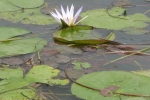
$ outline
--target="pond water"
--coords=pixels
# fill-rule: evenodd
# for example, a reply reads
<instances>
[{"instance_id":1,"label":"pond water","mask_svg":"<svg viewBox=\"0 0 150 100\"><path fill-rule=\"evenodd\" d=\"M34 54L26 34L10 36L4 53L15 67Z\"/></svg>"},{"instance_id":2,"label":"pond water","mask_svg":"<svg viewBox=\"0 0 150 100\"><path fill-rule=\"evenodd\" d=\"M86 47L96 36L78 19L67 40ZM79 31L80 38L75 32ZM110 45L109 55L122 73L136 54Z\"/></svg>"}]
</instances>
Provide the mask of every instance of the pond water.
<instances>
[{"instance_id":1,"label":"pond water","mask_svg":"<svg viewBox=\"0 0 150 100\"><path fill-rule=\"evenodd\" d=\"M60 78L66 78L66 77L63 72L68 63L68 58L72 60L77 59L91 64L92 68L88 69L82 69L78 74L76 70L74 77L70 75L73 73L69 73L70 70L73 70L72 66L70 63L67 73L68 71L68 76L71 76L71 78L76 79L80 77L81 75L93 72L99 71L118 70L129 71L145 69L150 69L149 65L150 57L147 55L137 54L139 55L133 55L117 61L111 62L112 61L126 55L126 54L123 53L130 53L122 51L126 49L128 51L131 49L138 50L143 49L149 46L150 42L150 36L148 32L148 34L136 35L125 34L121 31L111 30L104 29L103 32L110 32L112 31L116 33L116 37L115 41L122 43L124 44L119 46L117 45L102 45L104 46L99 48L101 49L96 49L91 46L82 46L78 48L74 47L75 48L68 48L65 46L63 47L61 43L55 43L53 39L52 34L58 30L59 25L58 23L50 25L27 25L20 23L12 23L7 21L1 20L0 21L0 26L9 26L18 27L26 29L30 31L34 34L37 34L48 41L48 45L44 47L52 48L54 50L60 50L60 55L63 55L63 60L57 59L55 58L59 58L56 52L49 55L55 55L53 56L45 56L41 57L41 60L50 65L52 64L47 63L50 62L54 63L53 65L55 65L57 69L61 70L62 75L61 73L59 77ZM43 84L39 87L38 88L40 92L41 97L43 97L43 100L83 100L71 94L71 87L72 83L71 81L68 85L62 86L50 86ZM59 6L61 5L65 7L68 5L74 4L76 10L82 6L83 6L83 11L91 10L92 9L103 8L107 9L110 5L111 7L113 2L118 1L116 0L45 0L45 2L49 2L51 5L60 7ZM135 6L130 5L128 5L133 7L126 7L127 11L127 14L144 13L149 10L150 6L150 2L149 2L145 0L119 0L122 1L128 1ZM36 59L34 59L35 64L39 63L36 58L36 54L30 54L26 55L18 56L15 57L27 60L32 57ZM19 65L25 69L30 69L30 67L24 64ZM95 29L97 32L101 33L102 29ZM150 26L149 26L144 29L150 30ZM150 17L150 13L149 11L146 15ZM1 58L2 61L6 58ZM12 65L12 67L17 67L14 65ZM49 60L46 62L47 58ZM77 49L77 51L73 50Z\"/></svg>"}]
</instances>

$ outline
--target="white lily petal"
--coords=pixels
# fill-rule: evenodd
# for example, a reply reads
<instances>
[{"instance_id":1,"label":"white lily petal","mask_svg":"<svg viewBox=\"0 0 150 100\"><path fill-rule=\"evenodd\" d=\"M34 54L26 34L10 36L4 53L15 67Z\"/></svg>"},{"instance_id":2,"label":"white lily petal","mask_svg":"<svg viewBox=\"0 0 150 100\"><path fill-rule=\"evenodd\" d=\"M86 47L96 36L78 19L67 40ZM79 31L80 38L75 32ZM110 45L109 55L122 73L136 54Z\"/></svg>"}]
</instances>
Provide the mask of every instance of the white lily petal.
<instances>
[{"instance_id":1,"label":"white lily petal","mask_svg":"<svg viewBox=\"0 0 150 100\"><path fill-rule=\"evenodd\" d=\"M61 10L63 18L66 19L67 18L66 13L64 10L64 9L61 4Z\"/></svg>"},{"instance_id":2,"label":"white lily petal","mask_svg":"<svg viewBox=\"0 0 150 100\"><path fill-rule=\"evenodd\" d=\"M66 11L67 17L68 20L67 21L68 26L70 26L70 14L68 6L67 7Z\"/></svg>"},{"instance_id":3,"label":"white lily petal","mask_svg":"<svg viewBox=\"0 0 150 100\"><path fill-rule=\"evenodd\" d=\"M63 19L62 15L55 9L56 12L58 17L62 19Z\"/></svg>"},{"instance_id":4,"label":"white lily petal","mask_svg":"<svg viewBox=\"0 0 150 100\"><path fill-rule=\"evenodd\" d=\"M76 13L74 17L74 5L72 4L70 8L67 6L66 11L64 9L62 5L61 6L61 14L56 8L55 11L57 12L53 13L55 12L50 12L51 16L55 18L53 19L56 19L59 23L63 25L62 22L64 22L69 26L74 26L80 22L87 17L87 16L83 18L77 22L76 21L78 17L81 12L83 7L81 7Z\"/></svg>"},{"instance_id":5,"label":"white lily petal","mask_svg":"<svg viewBox=\"0 0 150 100\"><path fill-rule=\"evenodd\" d=\"M73 19L74 20L74 24L76 20L81 12L83 7L81 7L76 13Z\"/></svg>"},{"instance_id":6,"label":"white lily petal","mask_svg":"<svg viewBox=\"0 0 150 100\"><path fill-rule=\"evenodd\" d=\"M74 11L74 7L72 3L70 10L70 24L75 24L73 23Z\"/></svg>"},{"instance_id":7,"label":"white lily petal","mask_svg":"<svg viewBox=\"0 0 150 100\"><path fill-rule=\"evenodd\" d=\"M51 12L50 13L54 19L56 19L61 25L61 20L60 19L55 13Z\"/></svg>"},{"instance_id":8,"label":"white lily petal","mask_svg":"<svg viewBox=\"0 0 150 100\"><path fill-rule=\"evenodd\" d=\"M88 17L89 16L86 16L80 20L74 24L76 25L84 19Z\"/></svg>"}]
</instances>

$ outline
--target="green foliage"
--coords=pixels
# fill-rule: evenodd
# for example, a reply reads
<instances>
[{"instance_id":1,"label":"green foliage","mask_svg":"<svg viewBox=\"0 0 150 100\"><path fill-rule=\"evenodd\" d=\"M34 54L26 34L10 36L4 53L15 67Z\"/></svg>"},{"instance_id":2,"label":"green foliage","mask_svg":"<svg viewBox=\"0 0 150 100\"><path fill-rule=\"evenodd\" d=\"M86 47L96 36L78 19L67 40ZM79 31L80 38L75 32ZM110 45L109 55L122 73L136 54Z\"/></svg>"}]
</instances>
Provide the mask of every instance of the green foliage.
<instances>
[{"instance_id":1,"label":"green foliage","mask_svg":"<svg viewBox=\"0 0 150 100\"><path fill-rule=\"evenodd\" d=\"M132 98L122 99L125 100L147 100L145 98L141 97L134 97L136 98Z\"/></svg>"},{"instance_id":2,"label":"green foliage","mask_svg":"<svg viewBox=\"0 0 150 100\"><path fill-rule=\"evenodd\" d=\"M130 71L137 74L146 76L150 77L150 70L141 70L137 71Z\"/></svg>"},{"instance_id":3,"label":"green foliage","mask_svg":"<svg viewBox=\"0 0 150 100\"><path fill-rule=\"evenodd\" d=\"M23 77L23 72L21 68L14 69L6 68L0 68L0 78L3 79L9 79L13 77L19 77L17 76L22 77Z\"/></svg>"},{"instance_id":4,"label":"green foliage","mask_svg":"<svg viewBox=\"0 0 150 100\"><path fill-rule=\"evenodd\" d=\"M16 6L20 7L21 8L33 8L38 7L44 4L44 0L7 0Z\"/></svg>"},{"instance_id":5,"label":"green foliage","mask_svg":"<svg viewBox=\"0 0 150 100\"><path fill-rule=\"evenodd\" d=\"M33 89L19 89L11 91L10 91L0 94L0 99L3 100L24 100L31 99L35 97L36 97L37 94L36 93Z\"/></svg>"},{"instance_id":6,"label":"green foliage","mask_svg":"<svg viewBox=\"0 0 150 100\"><path fill-rule=\"evenodd\" d=\"M149 18L146 16L142 14L138 13L134 14L135 15L130 15L124 16L122 15L125 10L125 9L119 7L115 7L111 9L108 9L108 13L106 9L96 9L84 12L80 15L83 16L81 17L88 16L87 18L82 21L82 25L83 24L99 28L111 29L116 30L121 30L122 28L131 27L142 28L147 26L149 24L143 23L146 22L150 22L150 18ZM109 16L109 14L112 15L112 16ZM113 15L115 17L112 17Z\"/></svg>"},{"instance_id":7,"label":"green foliage","mask_svg":"<svg viewBox=\"0 0 150 100\"><path fill-rule=\"evenodd\" d=\"M12 56L17 55L31 53L42 49L47 43L46 41L42 39L37 37L31 38L27 37L29 38L26 37L22 38L24 37L19 37L19 36L29 33L29 31L22 29L18 28L4 27L0 27L0 48L1 46L0 53L0 57Z\"/></svg>"},{"instance_id":8,"label":"green foliage","mask_svg":"<svg viewBox=\"0 0 150 100\"><path fill-rule=\"evenodd\" d=\"M43 65L33 67L23 78L23 72L20 67L16 69L2 68L0 70L0 75L2 80L0 82L0 98L7 99L7 100L11 98L11 99L15 99L15 100L19 99L20 100L30 98L30 99L36 96L36 90L29 85L36 82L43 83L51 85L65 85L69 83L69 80L65 79L66 80L54 79L52 78L58 76L59 70L53 68L49 66ZM5 77L4 75L5 73Z\"/></svg>"},{"instance_id":9,"label":"green foliage","mask_svg":"<svg viewBox=\"0 0 150 100\"><path fill-rule=\"evenodd\" d=\"M119 88L113 92L122 93L129 94L137 94L142 96L143 95L149 95L150 93L149 88L146 88L150 86L149 81L150 83L150 78L146 76L135 74L130 72L116 71L104 71L102 72L94 72L83 76L78 79L77 79L76 83L77 82L84 85L88 86L92 88L95 88L102 91L103 90L107 88L108 87L115 86ZM129 96L131 97L126 96L118 95L120 94L114 95L116 94L111 94L111 96L105 96L101 93L98 91L92 90L78 85L74 83L72 84L71 90L72 94L73 94L80 98L87 100L120 100L120 98L123 100L135 100L135 97ZM140 97L137 99L136 97L136 100L149 100L150 97ZM108 89L107 91L108 91L112 92L111 90ZM106 90L104 92L105 93L107 93Z\"/></svg>"},{"instance_id":10,"label":"green foliage","mask_svg":"<svg viewBox=\"0 0 150 100\"><path fill-rule=\"evenodd\" d=\"M107 43L111 42L109 40L110 38L110 40L114 39L115 35L109 35L109 37L106 36L106 33L98 33L94 31L92 27L88 26L76 26L72 27L68 27L60 30L53 34L54 39L58 41L66 43L79 44L100 44ZM108 39L104 39L107 37ZM113 38L110 37L112 36Z\"/></svg>"},{"instance_id":11,"label":"green foliage","mask_svg":"<svg viewBox=\"0 0 150 100\"><path fill-rule=\"evenodd\" d=\"M19 35L23 35L29 33L29 31L19 28L7 27L5 27L1 26L0 29L0 41L8 39Z\"/></svg>"},{"instance_id":12,"label":"green foliage","mask_svg":"<svg viewBox=\"0 0 150 100\"><path fill-rule=\"evenodd\" d=\"M93 67L87 62L80 61L76 61L71 64L74 64L74 69L79 70L81 70L83 68L88 68Z\"/></svg>"},{"instance_id":13,"label":"green foliage","mask_svg":"<svg viewBox=\"0 0 150 100\"><path fill-rule=\"evenodd\" d=\"M44 40L40 38L28 38L30 39L25 39L19 40L9 41L0 43L0 48L1 46L0 53L0 57L12 56L17 55L31 53L42 49L47 42Z\"/></svg>"},{"instance_id":14,"label":"green foliage","mask_svg":"<svg viewBox=\"0 0 150 100\"><path fill-rule=\"evenodd\" d=\"M47 5L43 5L43 6L37 8L29 9L22 9L17 11L9 12L0 12L0 19L2 19L13 22L19 22L19 21L24 24L33 24L44 25L51 24L56 22L50 15L46 15L42 14L40 10L42 10L40 9L44 7ZM29 0L28 0L29 2L31 1Z\"/></svg>"},{"instance_id":15,"label":"green foliage","mask_svg":"<svg viewBox=\"0 0 150 100\"><path fill-rule=\"evenodd\" d=\"M21 9L22 8L17 7L7 0L0 0L0 9L1 13L3 11L13 11Z\"/></svg>"}]
</instances>

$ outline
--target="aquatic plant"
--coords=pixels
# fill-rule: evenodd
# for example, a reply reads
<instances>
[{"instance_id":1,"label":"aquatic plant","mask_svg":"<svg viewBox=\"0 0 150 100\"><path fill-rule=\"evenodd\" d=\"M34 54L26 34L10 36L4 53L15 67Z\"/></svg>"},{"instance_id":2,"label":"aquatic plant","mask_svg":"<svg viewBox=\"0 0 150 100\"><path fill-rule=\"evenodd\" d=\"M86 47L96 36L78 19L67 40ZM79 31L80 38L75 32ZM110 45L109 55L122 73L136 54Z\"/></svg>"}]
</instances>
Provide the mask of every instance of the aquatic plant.
<instances>
[{"instance_id":1,"label":"aquatic plant","mask_svg":"<svg viewBox=\"0 0 150 100\"><path fill-rule=\"evenodd\" d=\"M74 8L73 3L70 8L70 10L68 6L67 5L66 12L65 11L63 7L62 6L61 4L61 14L56 8L55 11L57 12L51 12L49 13L53 16L51 17L55 17L53 18L55 19L60 23L62 27L75 26L76 25L81 21L87 17L88 16L86 16L80 20L78 22L77 19L78 18L80 13L81 13L83 7L82 7L77 11L75 15L74 14Z\"/></svg>"}]
</instances>

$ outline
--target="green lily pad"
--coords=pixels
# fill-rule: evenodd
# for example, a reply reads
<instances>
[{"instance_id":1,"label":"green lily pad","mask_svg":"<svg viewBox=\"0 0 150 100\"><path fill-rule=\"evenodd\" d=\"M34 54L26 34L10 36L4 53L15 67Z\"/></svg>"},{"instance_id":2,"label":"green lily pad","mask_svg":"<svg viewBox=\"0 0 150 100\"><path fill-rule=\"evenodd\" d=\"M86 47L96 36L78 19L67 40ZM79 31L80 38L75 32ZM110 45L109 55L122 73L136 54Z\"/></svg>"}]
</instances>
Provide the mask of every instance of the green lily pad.
<instances>
[{"instance_id":1,"label":"green lily pad","mask_svg":"<svg viewBox=\"0 0 150 100\"><path fill-rule=\"evenodd\" d=\"M40 38L31 38L27 39L21 39L23 40L19 39L21 40L8 41L0 43L0 48L1 46L0 53L0 57L12 56L17 55L31 53L42 49L47 43L46 41Z\"/></svg>"},{"instance_id":2,"label":"green lily pad","mask_svg":"<svg viewBox=\"0 0 150 100\"><path fill-rule=\"evenodd\" d=\"M122 15L124 12L126 10L120 7L113 7L115 8L108 9L108 12L107 11L107 9L95 9L91 10L81 13L81 15L82 17L87 16L89 16L81 22L82 24L91 26L99 28L111 29L116 30L121 30L123 28L131 27L142 28L147 26L149 25L144 22L150 22L150 17L149 19L146 15L139 13L135 13L137 14L124 16ZM113 16L115 17L112 17Z\"/></svg>"},{"instance_id":3,"label":"green lily pad","mask_svg":"<svg viewBox=\"0 0 150 100\"><path fill-rule=\"evenodd\" d=\"M36 92L32 89L17 89L19 90L10 91L0 94L0 98L2 98L4 100L24 100L31 99L36 96Z\"/></svg>"},{"instance_id":4,"label":"green lily pad","mask_svg":"<svg viewBox=\"0 0 150 100\"><path fill-rule=\"evenodd\" d=\"M39 65L41 66L36 66L31 69L28 73L28 75L27 73L25 79L31 79L29 78L33 79L30 81L34 82L47 83L45 84L55 85L53 84L59 85L57 84L63 85L67 84L69 82L66 78L66 80L54 79L52 79L52 77L57 76L60 71L56 69L55 69L52 67L50 67L46 65Z\"/></svg>"},{"instance_id":5,"label":"green lily pad","mask_svg":"<svg viewBox=\"0 0 150 100\"><path fill-rule=\"evenodd\" d=\"M22 8L17 7L7 0L0 0L0 12L5 11L13 11L21 9Z\"/></svg>"},{"instance_id":6,"label":"green lily pad","mask_svg":"<svg viewBox=\"0 0 150 100\"><path fill-rule=\"evenodd\" d=\"M77 44L98 44L109 43L110 41L104 38L108 37L106 35L106 33L99 33L94 31L92 27L88 26L75 26L73 27L68 27L58 31L57 32L53 34L53 38L58 41L66 43Z\"/></svg>"},{"instance_id":7,"label":"green lily pad","mask_svg":"<svg viewBox=\"0 0 150 100\"><path fill-rule=\"evenodd\" d=\"M137 94L141 96L144 100L149 100L150 98L150 97L143 97L142 96L143 95L147 95L149 96L150 92L148 87L150 87L149 81L150 83L150 78L146 76L135 74L130 72L116 71L104 71L102 72L96 72L85 75L79 78L76 82L77 82L84 85L88 86L92 88L95 88L101 91L92 90L78 85L74 83L73 84L71 88L71 92L78 97L87 100L120 100L120 98L123 100L129 99L133 100L130 98L136 98L133 96L125 96L117 94L111 94L110 92L120 93L129 94ZM112 91L113 89L114 87L114 91ZM106 94L105 96L103 95ZM115 88L116 87L118 88Z\"/></svg>"},{"instance_id":8,"label":"green lily pad","mask_svg":"<svg viewBox=\"0 0 150 100\"><path fill-rule=\"evenodd\" d=\"M59 70L55 69L50 66L42 65L38 65L40 66L35 66L25 75L23 75L23 70L22 70L19 68L15 69L7 68L1 68L0 71L0 75L2 80L0 82L0 98L5 98L9 99L10 98L16 100L23 100L18 98L24 98L25 100L27 99L36 97L36 92L37 90L30 85L30 84L38 82L41 83L43 83L51 85L65 85L69 83L69 80L66 79L62 80L57 78L53 79L53 78L57 76L59 72ZM5 77L4 75L5 73Z\"/></svg>"},{"instance_id":9,"label":"green lily pad","mask_svg":"<svg viewBox=\"0 0 150 100\"><path fill-rule=\"evenodd\" d=\"M2 26L1 28L0 26L0 41L6 40L6 39L14 37L19 35L23 35L28 33L30 32L24 29L19 28L7 27Z\"/></svg>"},{"instance_id":10,"label":"green lily pad","mask_svg":"<svg viewBox=\"0 0 150 100\"><path fill-rule=\"evenodd\" d=\"M31 24L46 25L51 24L57 22L49 15L45 15L40 12L40 9L46 6L46 4L42 6L37 8L30 9L26 9L12 12L0 12L0 19L2 19L16 23L14 22L20 22L24 24Z\"/></svg>"},{"instance_id":11,"label":"green lily pad","mask_svg":"<svg viewBox=\"0 0 150 100\"><path fill-rule=\"evenodd\" d=\"M17 76L22 77L23 77L23 72L21 68L14 69L6 68L0 68L0 78L3 79L8 79L12 77L19 77Z\"/></svg>"},{"instance_id":12,"label":"green lily pad","mask_svg":"<svg viewBox=\"0 0 150 100\"><path fill-rule=\"evenodd\" d=\"M150 70L148 69L149 70L144 70L132 71L131 72L141 75L142 75L150 77Z\"/></svg>"},{"instance_id":13,"label":"green lily pad","mask_svg":"<svg viewBox=\"0 0 150 100\"><path fill-rule=\"evenodd\" d=\"M122 99L125 100L147 100L145 98L139 97L134 97L136 98L132 98Z\"/></svg>"},{"instance_id":14,"label":"green lily pad","mask_svg":"<svg viewBox=\"0 0 150 100\"><path fill-rule=\"evenodd\" d=\"M79 70L83 69L82 68L82 67L86 69L87 68L91 68L92 67L88 62L78 61L74 61L72 64L74 65L74 69Z\"/></svg>"},{"instance_id":15,"label":"green lily pad","mask_svg":"<svg viewBox=\"0 0 150 100\"><path fill-rule=\"evenodd\" d=\"M38 7L44 4L44 0L7 0L16 6L23 8L33 8Z\"/></svg>"}]
</instances>

